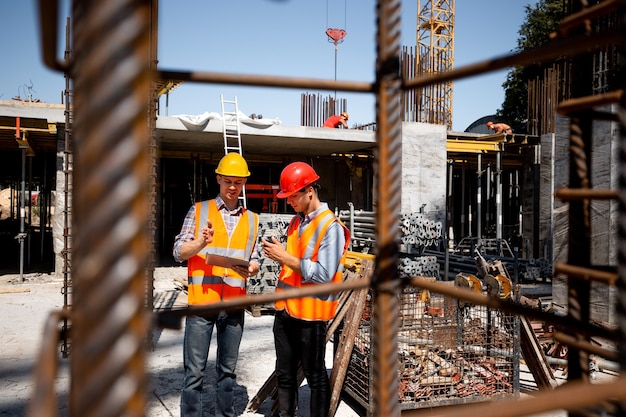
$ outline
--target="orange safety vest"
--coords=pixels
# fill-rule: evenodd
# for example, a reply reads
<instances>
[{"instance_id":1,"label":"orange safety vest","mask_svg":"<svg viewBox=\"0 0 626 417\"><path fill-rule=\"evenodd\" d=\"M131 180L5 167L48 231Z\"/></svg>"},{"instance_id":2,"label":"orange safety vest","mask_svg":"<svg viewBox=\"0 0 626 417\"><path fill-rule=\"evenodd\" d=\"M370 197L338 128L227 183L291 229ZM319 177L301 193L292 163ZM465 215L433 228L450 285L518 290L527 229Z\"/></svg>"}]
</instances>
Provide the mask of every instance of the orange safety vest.
<instances>
[{"instance_id":1,"label":"orange safety vest","mask_svg":"<svg viewBox=\"0 0 626 417\"><path fill-rule=\"evenodd\" d=\"M246 294L246 278L239 275L234 270L206 263L206 254L212 254L250 260L257 237L258 223L258 214L244 209L235 228L229 236L222 216L214 200L196 203L195 236L199 236L201 227L210 219L214 228L213 241L188 260L188 305L207 304Z\"/></svg>"},{"instance_id":2,"label":"orange safety vest","mask_svg":"<svg viewBox=\"0 0 626 417\"><path fill-rule=\"evenodd\" d=\"M300 235L299 228L301 220L300 216L295 216L291 221L287 233L287 252L301 259L309 259L313 262L317 261L320 244L330 224L337 221L344 229L345 242L341 260L337 271L330 282L335 283L341 283L343 279L343 270L350 238L349 230L345 226L330 210L325 210L304 227ZM327 321L334 317L337 308L339 293L333 293L325 295L303 297L277 301L274 307L278 310L286 309L289 315L304 320L320 320ZM283 265L277 283L276 292L318 284L312 282L308 283L302 283L302 276L287 266Z\"/></svg>"}]
</instances>

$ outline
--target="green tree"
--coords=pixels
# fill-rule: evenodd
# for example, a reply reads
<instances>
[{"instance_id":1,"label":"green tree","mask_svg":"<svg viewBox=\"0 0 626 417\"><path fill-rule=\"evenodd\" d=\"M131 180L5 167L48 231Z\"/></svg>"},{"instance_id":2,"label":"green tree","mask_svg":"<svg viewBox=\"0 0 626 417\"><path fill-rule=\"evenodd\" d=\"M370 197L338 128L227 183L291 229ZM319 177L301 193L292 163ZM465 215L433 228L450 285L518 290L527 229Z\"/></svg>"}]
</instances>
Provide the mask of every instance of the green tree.
<instances>
[{"instance_id":1,"label":"green tree","mask_svg":"<svg viewBox=\"0 0 626 417\"><path fill-rule=\"evenodd\" d=\"M535 6L527 5L525 9L526 17L518 32L519 36L514 52L519 52L539 47L548 43L550 33L555 31L565 15L565 6L566 0L538 0ZM511 125L515 132L526 132L527 108L527 84L529 80L534 78L542 73L544 67L536 66L516 67L510 70L505 81L502 85L505 91L505 97L501 107L497 112L497 117Z\"/></svg>"}]
</instances>

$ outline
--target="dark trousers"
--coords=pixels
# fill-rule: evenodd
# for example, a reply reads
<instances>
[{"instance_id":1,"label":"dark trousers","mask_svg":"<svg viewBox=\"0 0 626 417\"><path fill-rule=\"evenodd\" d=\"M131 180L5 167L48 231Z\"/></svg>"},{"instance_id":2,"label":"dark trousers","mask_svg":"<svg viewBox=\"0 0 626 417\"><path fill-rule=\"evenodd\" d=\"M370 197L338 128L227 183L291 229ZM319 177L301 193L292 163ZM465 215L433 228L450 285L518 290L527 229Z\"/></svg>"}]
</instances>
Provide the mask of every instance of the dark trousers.
<instances>
[{"instance_id":1,"label":"dark trousers","mask_svg":"<svg viewBox=\"0 0 626 417\"><path fill-rule=\"evenodd\" d=\"M307 321L293 318L283 311L278 311L276 315L273 329L275 342L276 356L276 373L278 385L278 417L292 417L296 415L299 385L297 378L298 365L301 364L311 392L310 405L310 417L327 417L330 406L330 385L325 363L325 340L327 323L323 321Z\"/></svg>"}]
</instances>

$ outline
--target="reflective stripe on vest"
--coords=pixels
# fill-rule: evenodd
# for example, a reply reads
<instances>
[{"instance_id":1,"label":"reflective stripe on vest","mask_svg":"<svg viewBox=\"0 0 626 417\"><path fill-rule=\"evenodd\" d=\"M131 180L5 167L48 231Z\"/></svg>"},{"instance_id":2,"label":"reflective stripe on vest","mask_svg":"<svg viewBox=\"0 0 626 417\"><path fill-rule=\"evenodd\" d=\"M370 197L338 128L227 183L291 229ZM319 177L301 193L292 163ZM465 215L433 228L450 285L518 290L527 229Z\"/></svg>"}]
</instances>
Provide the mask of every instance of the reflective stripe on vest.
<instances>
[{"instance_id":1,"label":"reflective stripe on vest","mask_svg":"<svg viewBox=\"0 0 626 417\"><path fill-rule=\"evenodd\" d=\"M210 219L214 227L213 241L188 260L188 304L206 304L246 294L246 279L231 269L206 264L206 254L213 254L249 260L257 238L258 222L258 216L254 213L244 209L230 237L221 214L214 200L196 203L196 224L195 237L199 236L200 229L205 226L208 219Z\"/></svg>"},{"instance_id":2,"label":"reflective stripe on vest","mask_svg":"<svg viewBox=\"0 0 626 417\"><path fill-rule=\"evenodd\" d=\"M300 259L309 259L315 263L318 258L319 248L329 226L336 221L344 228L345 243L339 267L330 282L339 283L343 281L343 272L349 239L349 231L343 224L329 209L316 216L299 234L300 216L295 216L290 223L287 234L287 251ZM305 320L331 320L335 314L339 296L338 292L324 295L303 297L277 301L274 306L278 310L285 309L291 316ZM318 284L316 283L302 283L302 276L283 264L276 288L276 292Z\"/></svg>"}]
</instances>

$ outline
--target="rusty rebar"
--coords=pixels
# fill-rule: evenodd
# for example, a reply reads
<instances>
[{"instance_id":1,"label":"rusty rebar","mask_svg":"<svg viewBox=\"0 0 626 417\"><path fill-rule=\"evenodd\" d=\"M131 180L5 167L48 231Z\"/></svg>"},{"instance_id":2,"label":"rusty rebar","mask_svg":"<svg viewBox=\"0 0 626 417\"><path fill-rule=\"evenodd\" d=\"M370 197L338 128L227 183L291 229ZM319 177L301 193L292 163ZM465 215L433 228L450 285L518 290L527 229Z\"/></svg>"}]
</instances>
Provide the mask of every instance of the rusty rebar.
<instances>
[{"instance_id":1,"label":"rusty rebar","mask_svg":"<svg viewBox=\"0 0 626 417\"><path fill-rule=\"evenodd\" d=\"M146 162L140 154L145 146L145 121L146 83L145 42L140 33L147 33L145 17L139 10L146 2L112 1L99 6L85 0L76 2L77 39L76 48L80 55L75 68L77 95L76 139L78 150L76 163L75 206L74 241L79 247L75 249L76 318L74 331L78 329L72 373L72 414L77 415L113 415L130 402L136 406L121 415L134 415L144 400L140 395L122 403L115 389L114 371L136 386L142 382L140 342L145 324L140 308L144 287L140 284L149 246L142 221L147 218L146 195L142 190ZM162 71L157 74L163 78L178 77L187 81L364 92L375 92L377 96L379 163L378 206L379 258L374 282L375 296L375 415L399 415L399 406L395 395L396 369L397 302L394 298L401 288L396 269L396 250L397 220L394 213L400 205L400 122L395 117L401 113L397 108L400 88L412 88L485 73L512 66L540 62L570 53L576 54L611 44L625 45L623 33L618 31L567 39L536 50L478 63L467 67L399 84L394 57L399 56L400 2L379 0L378 5L378 56L376 84L340 82L307 79L190 72ZM516 416L545 411L551 407L574 409L609 399L626 397L623 379L605 387L571 386L556 394L550 393L531 402L510 402L504 407L494 407L490 404L478 409L480 415ZM622 175L620 185L620 242L619 289L624 292L624 263L626 250L623 213L626 198L623 188L626 181ZM51 51L57 33L48 26L54 18L42 23L44 40L44 60L51 68L64 69ZM123 345L131 348L126 356L96 356ZM622 96L619 115L624 146L624 100ZM109 19L110 25L101 25L99 19L110 12L122 19ZM623 318L626 301L620 295L618 311ZM585 302L584 297L573 297L572 302L575 309ZM581 332L595 330L589 323L581 321ZM620 320L622 340L626 339L626 320ZM41 1L41 11L59 2ZM125 60L134 47L136 61ZM97 410L106 396L108 409ZM621 161L626 160L622 146Z\"/></svg>"},{"instance_id":2,"label":"rusty rebar","mask_svg":"<svg viewBox=\"0 0 626 417\"><path fill-rule=\"evenodd\" d=\"M618 30L595 34L591 36L581 36L568 38L549 43L544 46L516 53L501 56L460 67L446 72L433 74L410 80L405 80L402 89L419 88L433 84L454 80L458 80L511 67L538 64L554 60L569 55L578 55L599 49L608 45L615 45L623 47L626 43L623 34Z\"/></svg>"},{"instance_id":3,"label":"rusty rebar","mask_svg":"<svg viewBox=\"0 0 626 417\"><path fill-rule=\"evenodd\" d=\"M230 311L240 309L254 305L264 305L291 298L323 295L367 288L371 285L371 280L364 278L363 279L346 281L338 284L321 284L313 286L309 286L298 289L277 292L243 296L230 298L221 302L199 306L190 306L183 308L159 311L155 313L155 325L162 327L181 328L180 318L189 315L199 315L214 314L220 311Z\"/></svg>"},{"instance_id":4,"label":"rusty rebar","mask_svg":"<svg viewBox=\"0 0 626 417\"><path fill-rule=\"evenodd\" d=\"M40 35L41 44L42 60L49 68L63 72L67 71L69 67L69 61L60 61L57 56L58 34L58 28L59 0L39 0L39 25L41 29Z\"/></svg>"},{"instance_id":5,"label":"rusty rebar","mask_svg":"<svg viewBox=\"0 0 626 417\"><path fill-rule=\"evenodd\" d=\"M562 344L567 345L570 349L574 349L587 352L587 353L599 356L611 361L617 361L619 360L617 351L608 350L590 342L584 342L570 335L560 332L554 332L551 337L556 341Z\"/></svg>"},{"instance_id":6,"label":"rusty rebar","mask_svg":"<svg viewBox=\"0 0 626 417\"><path fill-rule=\"evenodd\" d=\"M445 295L458 300L498 310L506 313L524 316L537 320L548 322L564 329L575 329L585 335L601 337L612 340L617 336L613 330L589 323L582 324L566 316L560 316L534 308L526 307L521 304L468 290L440 282L436 282L424 277L417 276L410 279L406 284L414 287L428 290L434 293ZM366 278L337 284L322 284L311 287L277 293L270 293L251 295L229 299L216 304L159 311L155 312L155 325L161 327L180 328L180 318L189 315L212 314L222 311L241 309L253 305L262 305L297 296L313 296L361 289L369 287L372 283Z\"/></svg>"},{"instance_id":7,"label":"rusty rebar","mask_svg":"<svg viewBox=\"0 0 626 417\"><path fill-rule=\"evenodd\" d=\"M576 112L590 110L595 107L602 106L619 102L623 94L623 90L618 90L613 92L571 99L561 102L557 107L557 111L559 114L566 115Z\"/></svg>"},{"instance_id":8,"label":"rusty rebar","mask_svg":"<svg viewBox=\"0 0 626 417\"><path fill-rule=\"evenodd\" d=\"M159 168L157 131L156 128L158 99L157 88L155 80L152 80L148 102L148 107L147 118L149 131L148 154L149 174L147 180L149 214L148 223L148 234L150 242L150 252L147 266L146 266L145 289L145 304L146 308L152 310L154 305L154 274L156 263L157 232L158 218L157 220L158 208L157 191L158 187L157 183ZM149 44L150 56L149 61L151 72L156 70L158 62L158 0L151 0L149 25L150 29L149 34ZM153 333L151 330L146 336L147 348L151 350L154 348Z\"/></svg>"},{"instance_id":9,"label":"rusty rebar","mask_svg":"<svg viewBox=\"0 0 626 417\"><path fill-rule=\"evenodd\" d=\"M63 149L63 164L64 184L62 196L63 200L62 212L63 220L63 247L61 252L63 261L62 271L63 273L63 284L62 293L64 302L63 305L65 309L71 307L71 206L72 160L72 125L73 121L72 110L73 95L71 93L71 84L68 72L64 73L65 83L64 95L65 101L65 125ZM70 323L66 316L63 320L62 345L61 350L63 357L68 358L71 350L70 333L69 329ZM66 63L69 63L71 59L71 32L70 19L66 19L66 45L64 57Z\"/></svg>"},{"instance_id":10,"label":"rusty rebar","mask_svg":"<svg viewBox=\"0 0 626 417\"><path fill-rule=\"evenodd\" d=\"M600 3L587 7L586 7L579 11L563 18L556 32L551 34L549 38L553 39L569 35L570 31L573 29L583 25L587 25L590 20L596 19L607 15L616 11L621 7L626 6L626 0L605 0Z\"/></svg>"},{"instance_id":11,"label":"rusty rebar","mask_svg":"<svg viewBox=\"0 0 626 417\"><path fill-rule=\"evenodd\" d=\"M594 200L617 200L618 196L617 190L603 189L589 189L591 188L577 189L564 187L555 191L554 196L562 201L581 200L587 199Z\"/></svg>"},{"instance_id":12,"label":"rusty rebar","mask_svg":"<svg viewBox=\"0 0 626 417\"><path fill-rule=\"evenodd\" d=\"M626 371L626 330L626 170L623 168L626 167L626 94L622 94L620 98L617 113L619 124L619 165L621 169L618 170L619 175L618 182L619 186L618 193L618 205L619 209L617 222L618 234L617 258L618 268L618 280L616 284L619 296L616 299L616 305L617 323L620 337L619 340L619 363L622 374ZM617 49L618 55L619 71L616 78L619 82L618 86L622 91L626 91L626 48ZM620 410L622 415L626 414L626 399L619 402ZM626 13L622 13L619 22L622 26L626 26Z\"/></svg>"},{"instance_id":13,"label":"rusty rebar","mask_svg":"<svg viewBox=\"0 0 626 417\"><path fill-rule=\"evenodd\" d=\"M570 114L569 122L569 188L585 190L592 188L591 175L592 168L591 153L593 146L592 118L588 112L580 111ZM591 199L571 200L568 205L568 242L567 265L591 268ZM579 323L588 323L590 319L590 310L591 282L567 277L567 315ZM569 58L571 69L571 98L575 99L590 96L592 92L593 80L593 72L591 54L578 54ZM587 352L573 349L568 352L568 380L588 380L589 356ZM571 31L572 38L589 35L588 28L578 26ZM588 336L575 332L571 335L580 343L589 342ZM579 3L571 2L572 14L582 11L586 8Z\"/></svg>"},{"instance_id":14,"label":"rusty rebar","mask_svg":"<svg viewBox=\"0 0 626 417\"><path fill-rule=\"evenodd\" d=\"M145 381L145 337L149 322L144 304L145 272L149 257L150 243L147 231L148 207L147 181L148 169L148 104L150 85L149 56L149 0L115 0L104 2L82 0L73 3L73 14L75 18L75 54L71 68L74 75L75 98L74 107L75 173L73 215L73 280L74 288L70 406L71 416L143 416L146 402Z\"/></svg>"},{"instance_id":15,"label":"rusty rebar","mask_svg":"<svg viewBox=\"0 0 626 417\"><path fill-rule=\"evenodd\" d=\"M373 415L394 417L400 415L400 407L397 395L398 389L398 363L397 340L399 325L399 305L397 301L401 286L397 271L399 227L398 208L401 204L401 161L402 157L401 140L401 113L400 46L401 6L400 1L394 0L387 1L379 0L377 4L377 25L376 102L378 177L376 206L377 256L376 268L373 277L373 312L372 323L374 335L372 344L373 394Z\"/></svg>"},{"instance_id":16,"label":"rusty rebar","mask_svg":"<svg viewBox=\"0 0 626 417\"><path fill-rule=\"evenodd\" d=\"M564 329L568 329L590 337L593 336L614 340L617 336L616 332L601 326L596 325L590 322L581 322L570 317L557 315L543 311L539 309L526 307L518 303L474 292L462 287L458 287L441 282L436 282L423 277L412 277L409 284L414 287L428 290L431 292L448 296L455 299L477 305L481 305L507 313L517 315L522 315L526 317L553 324L555 326Z\"/></svg>"},{"instance_id":17,"label":"rusty rebar","mask_svg":"<svg viewBox=\"0 0 626 417\"><path fill-rule=\"evenodd\" d=\"M68 310L63 309L50 314L44 324L42 341L37 360L38 365L35 369L33 377L34 384L33 397L27 407L25 415L28 417L51 417L56 415L57 405L57 397L55 389L55 383L58 367L58 359L57 348L60 341L61 332L59 330L59 324L67 321L68 317Z\"/></svg>"},{"instance_id":18,"label":"rusty rebar","mask_svg":"<svg viewBox=\"0 0 626 417\"><path fill-rule=\"evenodd\" d=\"M339 81L320 79L292 77L269 76L265 75L239 74L198 71L161 70L156 73L159 79L166 80L217 84L259 86L303 89L301 88L320 90L360 92L365 93L371 93L375 90L373 84L367 82Z\"/></svg>"},{"instance_id":19,"label":"rusty rebar","mask_svg":"<svg viewBox=\"0 0 626 417\"><path fill-rule=\"evenodd\" d=\"M615 285L618 279L618 275L617 272L604 271L592 268L583 267L576 265L572 265L564 263L556 263L554 267L554 275L563 274L567 275L570 279L577 279L598 282L607 285Z\"/></svg>"}]
</instances>

